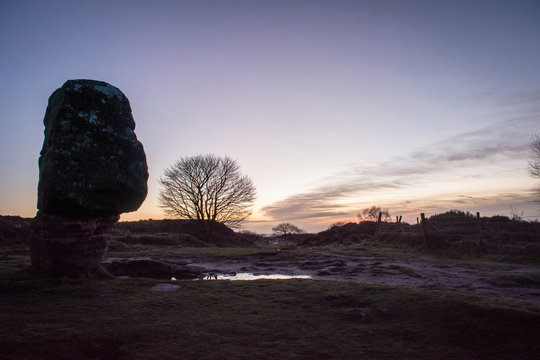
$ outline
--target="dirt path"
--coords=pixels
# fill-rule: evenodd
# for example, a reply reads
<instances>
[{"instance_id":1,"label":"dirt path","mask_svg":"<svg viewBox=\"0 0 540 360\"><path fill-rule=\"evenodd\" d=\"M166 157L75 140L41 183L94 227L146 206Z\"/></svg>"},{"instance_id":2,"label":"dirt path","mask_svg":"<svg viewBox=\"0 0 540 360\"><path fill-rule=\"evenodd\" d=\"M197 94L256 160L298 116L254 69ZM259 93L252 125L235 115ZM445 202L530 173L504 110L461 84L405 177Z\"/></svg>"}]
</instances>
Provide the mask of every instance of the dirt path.
<instances>
[{"instance_id":1,"label":"dirt path","mask_svg":"<svg viewBox=\"0 0 540 360\"><path fill-rule=\"evenodd\" d=\"M494 262L473 264L405 259L394 259L378 255L356 256L339 255L327 252L314 252L307 255L301 255L273 253L267 253L234 257L220 257L204 255L191 255L164 257L156 259L177 266L181 266L203 274L212 273L216 274L249 273L257 275L281 274L292 275L309 275L312 279L321 280L347 281L372 284L394 285L424 288L447 289L486 294L505 299L540 306L540 268Z\"/></svg>"}]
</instances>

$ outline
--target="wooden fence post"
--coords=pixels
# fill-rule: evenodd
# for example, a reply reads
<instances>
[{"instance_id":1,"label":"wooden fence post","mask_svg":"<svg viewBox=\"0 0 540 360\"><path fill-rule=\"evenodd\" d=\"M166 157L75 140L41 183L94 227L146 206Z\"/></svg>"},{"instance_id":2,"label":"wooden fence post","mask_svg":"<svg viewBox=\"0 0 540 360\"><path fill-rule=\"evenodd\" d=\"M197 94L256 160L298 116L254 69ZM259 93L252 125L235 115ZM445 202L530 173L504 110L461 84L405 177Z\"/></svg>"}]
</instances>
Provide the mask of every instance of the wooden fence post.
<instances>
[{"instance_id":1,"label":"wooden fence post","mask_svg":"<svg viewBox=\"0 0 540 360\"><path fill-rule=\"evenodd\" d=\"M377 225L376 230L376 232L379 232L381 226L382 212L379 212L378 217Z\"/></svg>"},{"instance_id":2,"label":"wooden fence post","mask_svg":"<svg viewBox=\"0 0 540 360\"><path fill-rule=\"evenodd\" d=\"M481 224L480 216L480 212L476 212L476 219L477 227L476 231L477 235L477 240L479 244L481 240L480 236Z\"/></svg>"},{"instance_id":3,"label":"wooden fence post","mask_svg":"<svg viewBox=\"0 0 540 360\"><path fill-rule=\"evenodd\" d=\"M426 224L425 213L421 213L421 218L422 232L423 236L424 244L426 243Z\"/></svg>"}]
</instances>

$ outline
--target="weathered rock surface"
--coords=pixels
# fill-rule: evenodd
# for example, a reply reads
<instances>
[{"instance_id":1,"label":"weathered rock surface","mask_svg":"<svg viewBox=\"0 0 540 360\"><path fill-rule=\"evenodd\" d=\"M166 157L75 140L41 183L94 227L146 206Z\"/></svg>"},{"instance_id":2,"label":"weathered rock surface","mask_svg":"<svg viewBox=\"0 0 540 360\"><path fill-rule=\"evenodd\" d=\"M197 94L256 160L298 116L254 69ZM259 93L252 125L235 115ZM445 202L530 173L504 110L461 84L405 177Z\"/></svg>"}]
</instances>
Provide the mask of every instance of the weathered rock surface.
<instances>
[{"instance_id":1,"label":"weathered rock surface","mask_svg":"<svg viewBox=\"0 0 540 360\"><path fill-rule=\"evenodd\" d=\"M162 279L169 279L173 276L174 268L169 264L155 260L147 259L134 259L136 260L121 261L117 261L105 264L104 265L108 272L116 276L140 277L144 277Z\"/></svg>"},{"instance_id":2,"label":"weathered rock surface","mask_svg":"<svg viewBox=\"0 0 540 360\"><path fill-rule=\"evenodd\" d=\"M51 277L59 277L66 276L74 278L79 277L98 277L105 274L101 262L106 253L109 238L108 234L118 220L118 216L103 217L90 219L86 218L79 219L38 213L32 224L31 243L31 259L33 267L45 275Z\"/></svg>"},{"instance_id":3,"label":"weathered rock surface","mask_svg":"<svg viewBox=\"0 0 540 360\"><path fill-rule=\"evenodd\" d=\"M39 160L38 213L33 222L30 236L32 265L44 275L55 277L94 277L105 274L101 264L108 246L110 230L118 220L120 213L137 210L146 197L148 173L144 149L134 133L135 125L128 100L120 90L108 83L91 80L69 80L50 96L44 120L45 137Z\"/></svg>"},{"instance_id":4,"label":"weathered rock surface","mask_svg":"<svg viewBox=\"0 0 540 360\"><path fill-rule=\"evenodd\" d=\"M69 80L50 96L44 120L45 130L45 137L39 160L40 174L38 189L38 209L44 213L67 216L108 216L136 210L146 198L148 173L144 149L134 133L135 125L128 100L119 89L104 82L89 80Z\"/></svg>"},{"instance_id":5,"label":"weathered rock surface","mask_svg":"<svg viewBox=\"0 0 540 360\"><path fill-rule=\"evenodd\" d=\"M187 266L180 266L152 259L129 259L127 260L120 260L104 263L103 265L107 271L116 276L141 277L160 279L169 279L172 277L179 279L192 279L200 277L204 268L199 267L198 269Z\"/></svg>"}]
</instances>

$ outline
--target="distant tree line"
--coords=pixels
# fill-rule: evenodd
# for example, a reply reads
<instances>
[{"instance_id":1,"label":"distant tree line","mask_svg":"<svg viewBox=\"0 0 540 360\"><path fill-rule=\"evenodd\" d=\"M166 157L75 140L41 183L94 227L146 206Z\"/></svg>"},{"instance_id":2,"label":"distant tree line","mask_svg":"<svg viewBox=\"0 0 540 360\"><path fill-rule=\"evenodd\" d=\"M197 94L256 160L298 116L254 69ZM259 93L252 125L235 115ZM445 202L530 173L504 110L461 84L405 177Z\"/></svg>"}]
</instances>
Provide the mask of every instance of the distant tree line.
<instances>
[{"instance_id":1,"label":"distant tree line","mask_svg":"<svg viewBox=\"0 0 540 360\"><path fill-rule=\"evenodd\" d=\"M282 223L272 228L273 234L276 236L280 236L292 234L300 234L304 233L304 231L296 226L292 224L287 222L288 223Z\"/></svg>"},{"instance_id":2,"label":"distant tree line","mask_svg":"<svg viewBox=\"0 0 540 360\"><path fill-rule=\"evenodd\" d=\"M372 207L365 208L359 212L358 216L357 214L359 221L378 221L379 215L379 214L383 214L381 220L384 221L388 221L390 218L390 213L388 209L389 208L382 208L378 206L370 206Z\"/></svg>"}]
</instances>

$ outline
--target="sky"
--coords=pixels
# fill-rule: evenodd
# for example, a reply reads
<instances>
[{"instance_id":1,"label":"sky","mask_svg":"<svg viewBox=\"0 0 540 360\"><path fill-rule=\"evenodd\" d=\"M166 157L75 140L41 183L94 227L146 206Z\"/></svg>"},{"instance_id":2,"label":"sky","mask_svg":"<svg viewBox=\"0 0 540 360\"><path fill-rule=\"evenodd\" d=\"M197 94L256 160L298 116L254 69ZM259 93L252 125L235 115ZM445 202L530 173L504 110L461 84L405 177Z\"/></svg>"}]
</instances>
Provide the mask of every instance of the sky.
<instances>
[{"instance_id":1,"label":"sky","mask_svg":"<svg viewBox=\"0 0 540 360\"><path fill-rule=\"evenodd\" d=\"M280 222L290 222L307 231L319 231L338 221L355 221L361 209L374 205L388 208L392 216L402 215L405 221L414 222L421 212L431 215L455 208L487 215L518 213L530 221L540 217L540 180L527 175L528 148L534 134L540 132L540 4L538 0L359 0L155 1L0 0L0 214L33 217L36 213L38 170L37 162L43 141L43 119L49 95L67 80L84 78L105 81L121 89L130 101L136 125L135 132L145 148L150 175L148 196L138 211L121 215L121 220L158 219L165 217L158 204L159 179L164 169L181 157L211 153L236 159L244 173L254 181L258 196L246 229L264 233Z\"/></svg>"}]
</instances>

